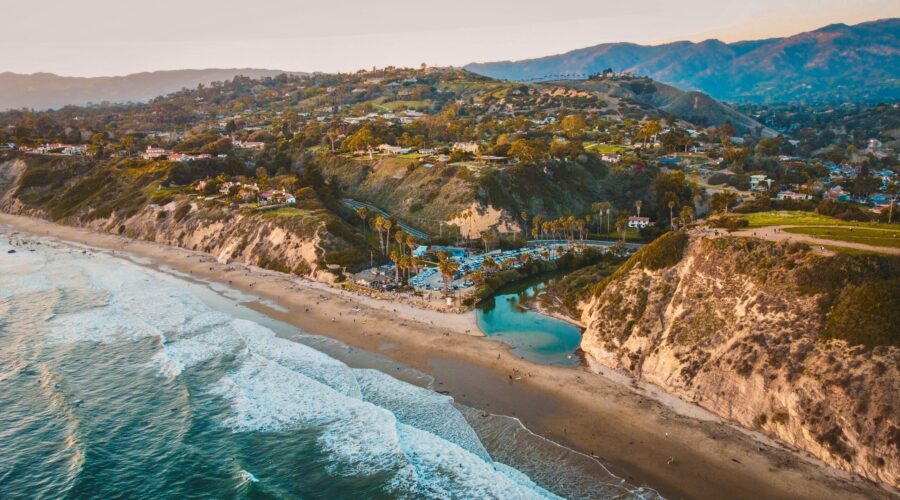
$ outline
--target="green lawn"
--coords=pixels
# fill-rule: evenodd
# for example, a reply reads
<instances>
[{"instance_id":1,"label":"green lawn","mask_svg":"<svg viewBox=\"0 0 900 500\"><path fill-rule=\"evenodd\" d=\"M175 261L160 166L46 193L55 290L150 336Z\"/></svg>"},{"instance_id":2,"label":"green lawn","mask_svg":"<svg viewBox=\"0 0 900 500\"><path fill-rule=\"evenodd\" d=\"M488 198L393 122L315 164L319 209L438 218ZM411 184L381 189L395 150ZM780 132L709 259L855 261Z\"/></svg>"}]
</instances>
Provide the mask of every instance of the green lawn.
<instances>
[{"instance_id":1,"label":"green lawn","mask_svg":"<svg viewBox=\"0 0 900 500\"><path fill-rule=\"evenodd\" d=\"M750 228L757 228L769 226L784 225L813 226L850 226L864 228L877 228L895 230L900 230L900 226L891 224L864 222L860 222L846 221L812 212L800 211L768 211L741 215L742 218L748 220Z\"/></svg>"},{"instance_id":2,"label":"green lawn","mask_svg":"<svg viewBox=\"0 0 900 500\"><path fill-rule=\"evenodd\" d=\"M597 153L621 153L625 151L625 147L617 145L608 144L602 143L585 143L584 146L587 151Z\"/></svg>"},{"instance_id":3,"label":"green lawn","mask_svg":"<svg viewBox=\"0 0 900 500\"><path fill-rule=\"evenodd\" d=\"M849 228L822 226L809 226L807 227L785 228L784 231L790 233L807 235L826 239L864 244L876 246L900 248L900 226L894 230L875 229L863 227Z\"/></svg>"}]
</instances>

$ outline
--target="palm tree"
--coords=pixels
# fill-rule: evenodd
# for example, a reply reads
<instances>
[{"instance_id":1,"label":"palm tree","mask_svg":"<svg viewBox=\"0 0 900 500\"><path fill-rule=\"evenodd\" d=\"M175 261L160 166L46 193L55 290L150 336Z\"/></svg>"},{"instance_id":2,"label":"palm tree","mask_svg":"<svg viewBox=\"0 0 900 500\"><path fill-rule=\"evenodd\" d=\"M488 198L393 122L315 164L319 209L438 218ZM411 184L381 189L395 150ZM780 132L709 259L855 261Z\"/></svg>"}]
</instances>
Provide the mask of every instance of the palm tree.
<instances>
[{"instance_id":1,"label":"palm tree","mask_svg":"<svg viewBox=\"0 0 900 500\"><path fill-rule=\"evenodd\" d=\"M482 267L485 272L490 275L499 267L496 262L492 257L488 257L482 261Z\"/></svg>"},{"instance_id":2,"label":"palm tree","mask_svg":"<svg viewBox=\"0 0 900 500\"><path fill-rule=\"evenodd\" d=\"M542 225L545 219L540 215L535 215L532 220L532 233L535 234L535 239L538 239L538 235L542 237L543 236L542 229Z\"/></svg>"},{"instance_id":3,"label":"palm tree","mask_svg":"<svg viewBox=\"0 0 900 500\"><path fill-rule=\"evenodd\" d=\"M639 200L636 200L634 204L636 209L637 215L639 218L642 205L642 200L638 199Z\"/></svg>"},{"instance_id":4,"label":"palm tree","mask_svg":"<svg viewBox=\"0 0 900 500\"><path fill-rule=\"evenodd\" d=\"M383 216L379 215L374 219L374 228L378 234L379 242L381 249L382 256L385 252L384 244L384 240L382 234L384 229L384 225L386 221Z\"/></svg>"},{"instance_id":5,"label":"palm tree","mask_svg":"<svg viewBox=\"0 0 900 500\"><path fill-rule=\"evenodd\" d=\"M674 227L674 220L673 209L675 205L675 201L674 200L670 200L667 204L670 211L670 227Z\"/></svg>"},{"instance_id":6,"label":"palm tree","mask_svg":"<svg viewBox=\"0 0 900 500\"><path fill-rule=\"evenodd\" d=\"M446 252L441 252L438 257L439 257L438 267L444 279L445 290L449 290L450 284L458 271L459 265L456 261L450 259Z\"/></svg>"},{"instance_id":7,"label":"palm tree","mask_svg":"<svg viewBox=\"0 0 900 500\"><path fill-rule=\"evenodd\" d=\"M626 241L625 238L627 223L623 219L619 219L616 223L616 227L617 231L621 234L622 241L623 243Z\"/></svg>"},{"instance_id":8,"label":"palm tree","mask_svg":"<svg viewBox=\"0 0 900 500\"><path fill-rule=\"evenodd\" d=\"M527 227L529 219L529 214L525 211L524 210L520 212L520 218L522 219L523 223L523 232L527 240L527 238L528 228Z\"/></svg>"},{"instance_id":9,"label":"palm tree","mask_svg":"<svg viewBox=\"0 0 900 500\"><path fill-rule=\"evenodd\" d=\"M356 213L362 221L364 235L365 235L366 221L369 215L368 209L363 206L356 208Z\"/></svg>"},{"instance_id":10,"label":"palm tree","mask_svg":"<svg viewBox=\"0 0 900 500\"><path fill-rule=\"evenodd\" d=\"M394 238L400 248L400 252L401 256L405 255L405 251L406 233L402 229L398 229L398 230L395 234Z\"/></svg>"},{"instance_id":11,"label":"palm tree","mask_svg":"<svg viewBox=\"0 0 900 500\"><path fill-rule=\"evenodd\" d=\"M390 252L390 260L394 263L395 267L395 281L399 284L400 277L399 276L400 267L399 265L400 257L399 253L395 250Z\"/></svg>"},{"instance_id":12,"label":"palm tree","mask_svg":"<svg viewBox=\"0 0 900 500\"><path fill-rule=\"evenodd\" d=\"M389 248L390 234L390 230L394 223L389 219L386 220L384 220L382 226L386 233L385 236L385 242L383 248L385 253Z\"/></svg>"}]
</instances>

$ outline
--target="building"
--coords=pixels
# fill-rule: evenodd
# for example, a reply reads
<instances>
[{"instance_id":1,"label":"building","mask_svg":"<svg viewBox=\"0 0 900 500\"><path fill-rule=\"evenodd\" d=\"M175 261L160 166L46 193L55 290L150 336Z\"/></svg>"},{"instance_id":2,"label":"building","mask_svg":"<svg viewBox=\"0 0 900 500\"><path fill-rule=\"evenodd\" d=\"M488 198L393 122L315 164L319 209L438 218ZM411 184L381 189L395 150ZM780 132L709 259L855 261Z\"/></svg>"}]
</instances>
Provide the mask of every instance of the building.
<instances>
[{"instance_id":1,"label":"building","mask_svg":"<svg viewBox=\"0 0 900 500\"><path fill-rule=\"evenodd\" d=\"M601 160L608 163L617 164L621 161L621 155L614 153L605 153L601 155Z\"/></svg>"},{"instance_id":2,"label":"building","mask_svg":"<svg viewBox=\"0 0 900 500\"><path fill-rule=\"evenodd\" d=\"M804 193L800 193L792 191L781 191L776 194L776 199L781 200L808 200L812 198L810 195Z\"/></svg>"},{"instance_id":3,"label":"building","mask_svg":"<svg viewBox=\"0 0 900 500\"><path fill-rule=\"evenodd\" d=\"M166 157L172 154L172 152L163 148L148 146L145 151L141 156L145 159L151 160L166 156Z\"/></svg>"},{"instance_id":4,"label":"building","mask_svg":"<svg viewBox=\"0 0 900 500\"><path fill-rule=\"evenodd\" d=\"M759 174L755 175L750 175L750 191L756 191L768 189L772 180L768 179L766 175Z\"/></svg>"},{"instance_id":5,"label":"building","mask_svg":"<svg viewBox=\"0 0 900 500\"><path fill-rule=\"evenodd\" d=\"M473 154L477 154L479 150L478 144L473 142L458 142L453 144L452 149L461 151Z\"/></svg>"},{"instance_id":6,"label":"building","mask_svg":"<svg viewBox=\"0 0 900 500\"><path fill-rule=\"evenodd\" d=\"M410 148L405 148L397 146L386 144L380 144L377 148L382 154L387 155L398 155L410 153L413 150Z\"/></svg>"},{"instance_id":7,"label":"building","mask_svg":"<svg viewBox=\"0 0 900 500\"><path fill-rule=\"evenodd\" d=\"M233 147L241 149L251 149L262 150L265 146L265 142L251 141L244 141L236 140L232 142Z\"/></svg>"},{"instance_id":8,"label":"building","mask_svg":"<svg viewBox=\"0 0 900 500\"><path fill-rule=\"evenodd\" d=\"M628 224L627 224L629 228L640 229L653 225L653 224L648 217L630 216L628 219Z\"/></svg>"},{"instance_id":9,"label":"building","mask_svg":"<svg viewBox=\"0 0 900 500\"><path fill-rule=\"evenodd\" d=\"M259 204L287 204L292 205L296 203L295 197L291 194L283 190L267 190L259 193Z\"/></svg>"}]
</instances>

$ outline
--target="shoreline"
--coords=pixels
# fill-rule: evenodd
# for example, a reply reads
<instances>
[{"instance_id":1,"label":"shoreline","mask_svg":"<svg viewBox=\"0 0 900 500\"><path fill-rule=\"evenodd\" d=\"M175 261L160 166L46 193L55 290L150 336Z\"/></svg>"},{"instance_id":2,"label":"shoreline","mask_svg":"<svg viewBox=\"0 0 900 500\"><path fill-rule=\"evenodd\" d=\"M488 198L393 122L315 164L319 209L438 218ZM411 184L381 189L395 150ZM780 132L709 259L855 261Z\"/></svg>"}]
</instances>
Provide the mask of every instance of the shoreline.
<instances>
[{"instance_id":1,"label":"shoreline","mask_svg":"<svg viewBox=\"0 0 900 500\"><path fill-rule=\"evenodd\" d=\"M890 491L855 476L823 466L777 443L767 443L719 419L709 420L675 410L635 383L587 366L572 368L536 364L510 354L508 345L481 337L473 312L458 314L421 309L408 304L387 302L305 279L244 265L219 263L214 256L156 243L140 241L26 217L0 214L0 222L26 234L50 237L117 252L149 261L146 265L166 272L166 267L197 280L225 285L256 299L242 304L312 334L333 338L349 346L377 354L433 376L435 390L446 391L460 403L492 413L518 418L529 431L599 460L605 467L634 485L649 487L670 498L820 498L824 497L867 498L891 495ZM689 408L703 409L669 396Z\"/></svg>"}]
</instances>

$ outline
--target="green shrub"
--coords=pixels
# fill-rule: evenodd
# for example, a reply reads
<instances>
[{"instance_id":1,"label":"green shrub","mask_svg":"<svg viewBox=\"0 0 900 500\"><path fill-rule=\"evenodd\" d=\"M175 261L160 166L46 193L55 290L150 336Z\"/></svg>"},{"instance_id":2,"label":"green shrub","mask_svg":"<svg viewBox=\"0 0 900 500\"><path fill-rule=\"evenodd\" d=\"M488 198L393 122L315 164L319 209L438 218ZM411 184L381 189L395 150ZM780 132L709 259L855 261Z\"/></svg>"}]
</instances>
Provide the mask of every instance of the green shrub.
<instances>
[{"instance_id":1,"label":"green shrub","mask_svg":"<svg viewBox=\"0 0 900 500\"><path fill-rule=\"evenodd\" d=\"M827 317L822 337L826 339L842 339L853 345L863 345L867 347L884 346L900 346L900 279L868 283L855 287L850 287L843 290Z\"/></svg>"},{"instance_id":2,"label":"green shrub","mask_svg":"<svg viewBox=\"0 0 900 500\"><path fill-rule=\"evenodd\" d=\"M676 231L667 233L642 248L634 254L633 259L640 264L642 268L652 271L670 267L680 262L689 239L688 235L681 231Z\"/></svg>"}]
</instances>

